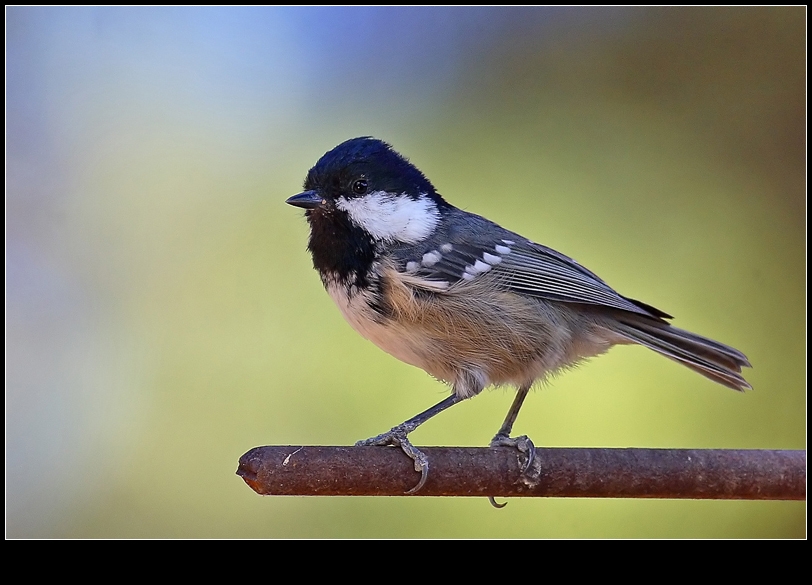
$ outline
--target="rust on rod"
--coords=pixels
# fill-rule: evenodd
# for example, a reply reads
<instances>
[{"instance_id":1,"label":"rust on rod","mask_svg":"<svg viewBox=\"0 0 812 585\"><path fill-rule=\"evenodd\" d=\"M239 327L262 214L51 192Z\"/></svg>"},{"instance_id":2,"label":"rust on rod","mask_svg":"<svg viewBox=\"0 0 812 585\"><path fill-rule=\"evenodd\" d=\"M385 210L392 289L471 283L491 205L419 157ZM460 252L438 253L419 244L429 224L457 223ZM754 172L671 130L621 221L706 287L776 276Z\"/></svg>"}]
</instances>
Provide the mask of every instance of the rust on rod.
<instances>
[{"instance_id":1,"label":"rust on rod","mask_svg":"<svg viewBox=\"0 0 812 585\"><path fill-rule=\"evenodd\" d=\"M412 496L497 496L706 499L806 500L806 452L801 450L704 450L674 449L537 448L533 465L524 475L520 475L520 453L510 448L420 447L430 462L428 478L424 487ZM420 476L400 449L388 447L266 446L252 449L241 457L237 473L257 493L265 495L364 495L393 496L402 495L416 484Z\"/></svg>"}]
</instances>

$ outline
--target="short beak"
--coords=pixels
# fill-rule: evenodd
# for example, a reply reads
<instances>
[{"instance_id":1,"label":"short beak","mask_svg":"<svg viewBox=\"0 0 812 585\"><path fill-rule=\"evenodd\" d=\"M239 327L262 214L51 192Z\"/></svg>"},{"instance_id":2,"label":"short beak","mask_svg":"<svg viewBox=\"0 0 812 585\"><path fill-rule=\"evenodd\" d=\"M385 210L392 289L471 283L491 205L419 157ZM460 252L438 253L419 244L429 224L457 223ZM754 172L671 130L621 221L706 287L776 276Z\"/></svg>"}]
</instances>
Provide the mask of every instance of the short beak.
<instances>
[{"instance_id":1,"label":"short beak","mask_svg":"<svg viewBox=\"0 0 812 585\"><path fill-rule=\"evenodd\" d=\"M324 199L314 190L306 191L295 195L287 199L285 203L298 207L306 209L312 209L320 206Z\"/></svg>"}]
</instances>

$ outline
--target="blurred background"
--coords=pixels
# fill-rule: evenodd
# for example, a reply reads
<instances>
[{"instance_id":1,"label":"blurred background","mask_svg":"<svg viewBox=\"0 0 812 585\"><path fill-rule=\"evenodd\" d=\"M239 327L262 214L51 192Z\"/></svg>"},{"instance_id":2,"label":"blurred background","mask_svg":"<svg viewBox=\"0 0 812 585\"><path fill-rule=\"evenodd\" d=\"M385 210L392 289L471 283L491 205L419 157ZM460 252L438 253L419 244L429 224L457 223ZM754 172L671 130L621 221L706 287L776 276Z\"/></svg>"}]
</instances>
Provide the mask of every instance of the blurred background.
<instances>
[{"instance_id":1,"label":"blurred background","mask_svg":"<svg viewBox=\"0 0 812 585\"><path fill-rule=\"evenodd\" d=\"M493 510L485 499L259 497L235 475L239 455L257 445L346 445L384 431L440 400L449 390L419 370L398 362L353 332L326 295L306 253L307 226L300 210L285 205L320 155L345 139L368 134L386 140L420 167L449 201L572 256L625 294L672 313L675 324L740 348L752 361L752 392L737 394L641 347L622 347L554 379L530 395L514 430L545 446L804 449L806 444L806 182L806 8L630 9L498 8L8 8L6 14L6 537L805 537L805 502L513 499L505 510ZM416 445L486 446L500 424L514 394L491 389L439 416L411 435Z\"/></svg>"}]
</instances>

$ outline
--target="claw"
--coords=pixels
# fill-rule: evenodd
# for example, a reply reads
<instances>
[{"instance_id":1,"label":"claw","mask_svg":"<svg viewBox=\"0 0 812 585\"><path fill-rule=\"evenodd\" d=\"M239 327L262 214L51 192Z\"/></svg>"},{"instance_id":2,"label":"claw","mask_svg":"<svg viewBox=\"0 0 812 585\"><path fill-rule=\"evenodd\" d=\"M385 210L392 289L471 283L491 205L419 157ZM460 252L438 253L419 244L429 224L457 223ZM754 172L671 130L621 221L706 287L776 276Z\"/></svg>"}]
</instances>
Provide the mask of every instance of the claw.
<instances>
[{"instance_id":1,"label":"claw","mask_svg":"<svg viewBox=\"0 0 812 585\"><path fill-rule=\"evenodd\" d=\"M504 508L507 504L509 502L507 502L500 504L497 503L494 496L488 496L488 499L492 506L498 509Z\"/></svg>"},{"instance_id":2,"label":"claw","mask_svg":"<svg viewBox=\"0 0 812 585\"><path fill-rule=\"evenodd\" d=\"M520 476L525 476L530 469L535 459L535 447L532 441L525 435L514 438L512 438L502 433L497 433L490 443L490 447L494 447L505 446L514 448L526 455L526 459L520 471ZM498 508L502 508L507 505L507 502L500 504L496 502L493 496L487 496L492 506Z\"/></svg>"},{"instance_id":3,"label":"claw","mask_svg":"<svg viewBox=\"0 0 812 585\"><path fill-rule=\"evenodd\" d=\"M399 427L395 427L388 432L369 439L363 440L356 442L355 446L399 446L404 453L414 461L414 469L421 474L420 480L414 487L405 492L405 494L413 494L420 490L426 482L428 476L429 464L428 459L425 454L411 444L407 438L405 429Z\"/></svg>"},{"instance_id":4,"label":"claw","mask_svg":"<svg viewBox=\"0 0 812 585\"><path fill-rule=\"evenodd\" d=\"M512 447L525 454L527 458L520 471L521 475L525 475L532 465L535 459L535 447L531 439L524 435L515 438L511 438L501 434L497 434L492 440L490 444L491 447L505 446Z\"/></svg>"},{"instance_id":5,"label":"claw","mask_svg":"<svg viewBox=\"0 0 812 585\"><path fill-rule=\"evenodd\" d=\"M521 436L518 440L524 440L524 445L516 447L521 451L526 452L527 456L527 460L521 471L522 476L526 474L526 473L531 467L535 459L535 454L536 452L534 444L530 438L526 436Z\"/></svg>"},{"instance_id":6,"label":"claw","mask_svg":"<svg viewBox=\"0 0 812 585\"><path fill-rule=\"evenodd\" d=\"M414 470L421 473L421 477L417 484L412 488L404 493L408 494L413 494L420 490L426 482L428 476L429 464L428 459L425 454L412 445L405 436L404 436L400 443L400 447L408 456L414 460Z\"/></svg>"}]
</instances>

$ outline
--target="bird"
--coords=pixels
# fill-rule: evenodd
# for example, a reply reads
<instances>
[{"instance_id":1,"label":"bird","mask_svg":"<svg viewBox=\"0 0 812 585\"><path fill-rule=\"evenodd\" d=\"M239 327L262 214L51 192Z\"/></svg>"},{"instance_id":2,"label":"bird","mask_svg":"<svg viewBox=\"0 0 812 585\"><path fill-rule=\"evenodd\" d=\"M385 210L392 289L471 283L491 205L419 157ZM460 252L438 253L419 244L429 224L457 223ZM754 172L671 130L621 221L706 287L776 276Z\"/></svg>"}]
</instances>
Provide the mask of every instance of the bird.
<instances>
[{"instance_id":1,"label":"bird","mask_svg":"<svg viewBox=\"0 0 812 585\"><path fill-rule=\"evenodd\" d=\"M640 344L738 392L752 387L742 376L742 367L752 367L745 354L727 345L670 325L671 315L645 303L619 294L599 277L569 257L447 202L418 168L383 140L365 136L347 140L325 153L307 173L302 192L287 198L286 203L304 210L310 230L307 248L325 289L351 327L382 350L452 386L449 397L382 434L355 443L360 446L379 445L398 446L411 458L421 478L407 494L421 490L428 476L429 459L409 441L408 435L430 418L493 385L512 385L518 390L509 411L490 445L514 447L524 454L523 473L532 463L536 448L527 436L511 437L512 428L530 387L557 372L604 353L615 345Z\"/></svg>"}]
</instances>

